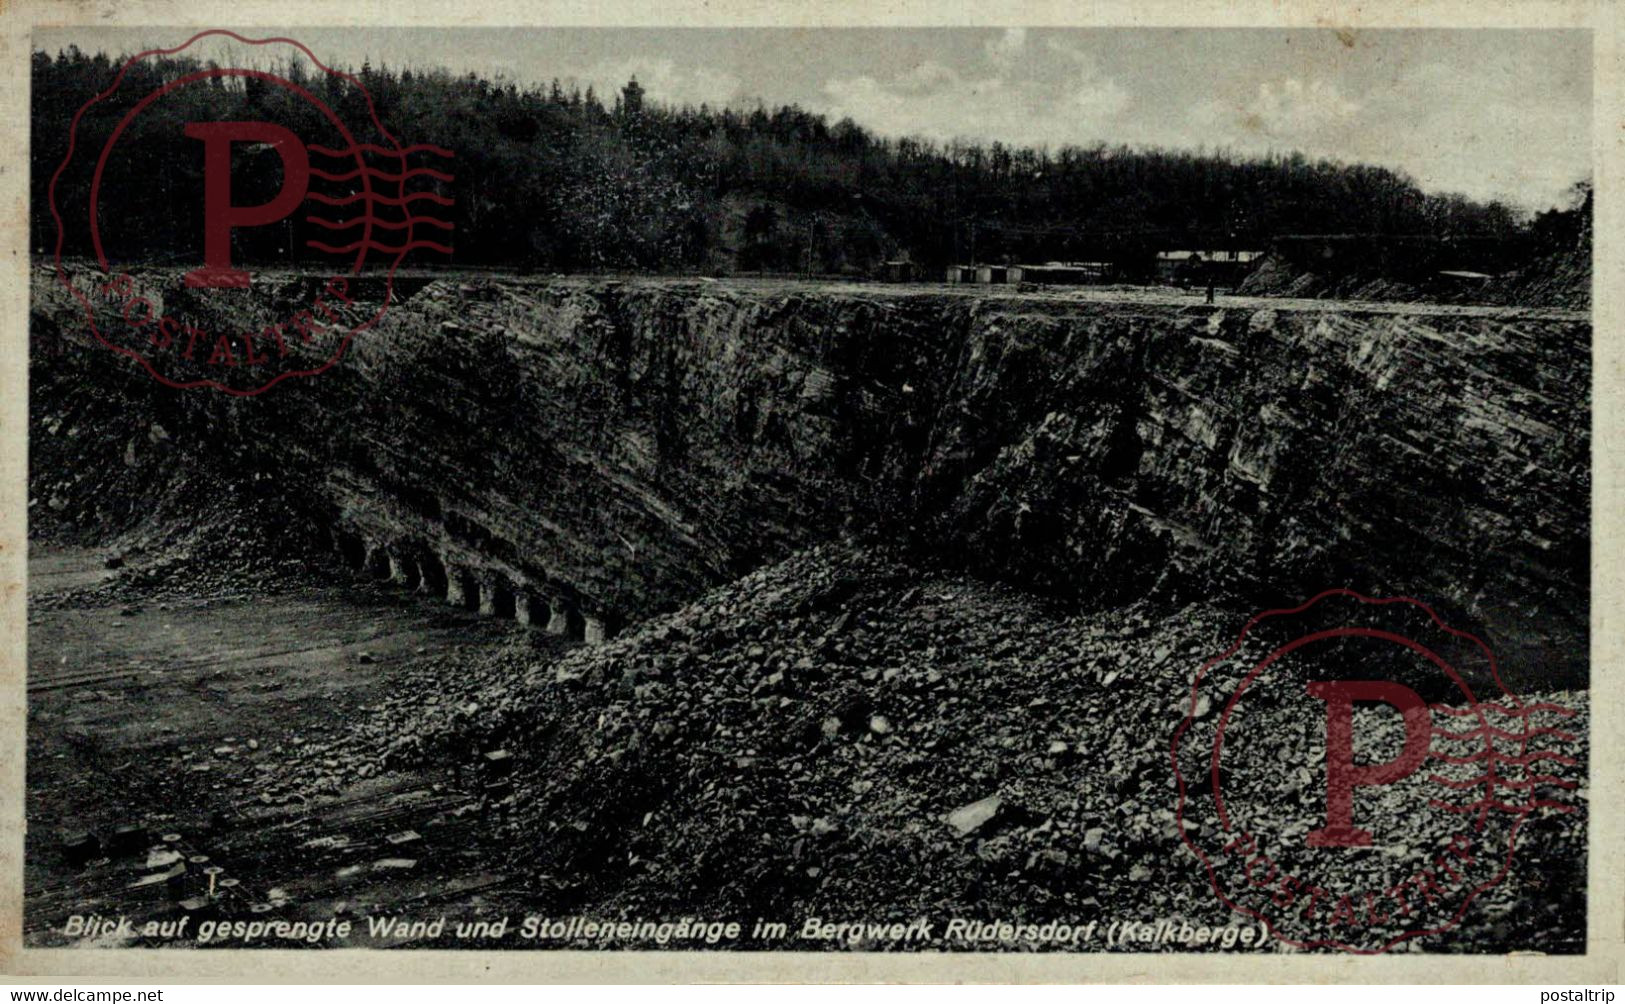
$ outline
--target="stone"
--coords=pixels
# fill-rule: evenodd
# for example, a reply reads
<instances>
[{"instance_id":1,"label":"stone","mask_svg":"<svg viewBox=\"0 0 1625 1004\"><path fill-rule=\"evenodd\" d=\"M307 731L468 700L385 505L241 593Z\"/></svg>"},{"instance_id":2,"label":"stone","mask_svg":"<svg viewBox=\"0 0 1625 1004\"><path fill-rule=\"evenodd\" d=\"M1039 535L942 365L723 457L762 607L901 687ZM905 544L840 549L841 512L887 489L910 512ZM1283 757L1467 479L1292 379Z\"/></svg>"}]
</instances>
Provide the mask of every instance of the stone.
<instances>
[{"instance_id":1,"label":"stone","mask_svg":"<svg viewBox=\"0 0 1625 1004\"><path fill-rule=\"evenodd\" d=\"M994 795L957 808L944 817L945 821L955 832L962 836L967 836L982 830L997 817L1003 805L1002 798Z\"/></svg>"},{"instance_id":2,"label":"stone","mask_svg":"<svg viewBox=\"0 0 1625 1004\"><path fill-rule=\"evenodd\" d=\"M101 842L94 833L87 831L74 831L63 834L61 847L64 858L73 866L83 866L91 860L100 856Z\"/></svg>"},{"instance_id":3,"label":"stone","mask_svg":"<svg viewBox=\"0 0 1625 1004\"><path fill-rule=\"evenodd\" d=\"M113 828L108 843L108 851L115 856L122 856L136 853L148 843L148 832L144 826L134 823L120 823Z\"/></svg>"},{"instance_id":4,"label":"stone","mask_svg":"<svg viewBox=\"0 0 1625 1004\"><path fill-rule=\"evenodd\" d=\"M148 869L162 869L170 867L177 862L181 861L183 857L179 852L160 847L150 849L144 867Z\"/></svg>"},{"instance_id":5,"label":"stone","mask_svg":"<svg viewBox=\"0 0 1625 1004\"><path fill-rule=\"evenodd\" d=\"M178 857L167 869L142 876L125 887L130 889L143 888L171 883L175 882L187 874L187 863Z\"/></svg>"}]
</instances>

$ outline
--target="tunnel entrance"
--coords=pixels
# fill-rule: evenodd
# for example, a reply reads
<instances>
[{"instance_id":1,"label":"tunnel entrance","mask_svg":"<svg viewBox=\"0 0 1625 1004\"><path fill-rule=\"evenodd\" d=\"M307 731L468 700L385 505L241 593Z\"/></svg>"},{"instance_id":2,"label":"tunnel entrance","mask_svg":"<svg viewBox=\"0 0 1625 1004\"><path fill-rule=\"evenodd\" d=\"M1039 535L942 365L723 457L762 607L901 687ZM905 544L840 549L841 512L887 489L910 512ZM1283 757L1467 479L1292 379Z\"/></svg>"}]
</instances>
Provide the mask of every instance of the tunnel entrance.
<instances>
[{"instance_id":1,"label":"tunnel entrance","mask_svg":"<svg viewBox=\"0 0 1625 1004\"><path fill-rule=\"evenodd\" d=\"M460 597L456 597L457 603L462 609L478 611L480 603L480 585L477 579L471 572L459 570L450 574L455 575L457 584L461 587Z\"/></svg>"},{"instance_id":2,"label":"tunnel entrance","mask_svg":"<svg viewBox=\"0 0 1625 1004\"><path fill-rule=\"evenodd\" d=\"M342 530L335 532L335 539L340 558L346 567L356 570L361 570L364 566L366 555L365 545L359 536Z\"/></svg>"},{"instance_id":3,"label":"tunnel entrance","mask_svg":"<svg viewBox=\"0 0 1625 1004\"><path fill-rule=\"evenodd\" d=\"M508 583L499 579L492 584L493 595L491 605L491 609L494 616L510 619L514 619L516 614L516 601L514 591Z\"/></svg>"},{"instance_id":4,"label":"tunnel entrance","mask_svg":"<svg viewBox=\"0 0 1625 1004\"><path fill-rule=\"evenodd\" d=\"M447 587L448 583L446 569L437 556L430 554L424 554L419 561L420 581L419 585L422 591L436 597L443 598L447 595Z\"/></svg>"}]
</instances>

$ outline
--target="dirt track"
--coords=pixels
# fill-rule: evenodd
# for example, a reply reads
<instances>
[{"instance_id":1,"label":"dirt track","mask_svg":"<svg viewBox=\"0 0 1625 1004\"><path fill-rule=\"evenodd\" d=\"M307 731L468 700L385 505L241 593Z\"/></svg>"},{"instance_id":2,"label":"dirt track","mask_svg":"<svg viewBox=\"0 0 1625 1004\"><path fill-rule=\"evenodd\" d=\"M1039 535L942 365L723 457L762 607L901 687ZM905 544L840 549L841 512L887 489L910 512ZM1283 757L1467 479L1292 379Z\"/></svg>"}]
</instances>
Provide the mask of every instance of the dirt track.
<instances>
[{"instance_id":1,"label":"dirt track","mask_svg":"<svg viewBox=\"0 0 1625 1004\"><path fill-rule=\"evenodd\" d=\"M271 596L203 596L152 603L73 601L34 610L30 620L29 830L27 836L27 936L34 945L63 945L81 940L60 933L71 914L128 915L132 921L174 916L175 904L207 890L206 867L224 868L215 878L238 880L220 908L233 915L259 909L274 917L324 919L364 899L368 913L398 905L420 913L441 899L468 905L478 890L500 887L504 876L485 873L462 857L473 852L464 831L479 799L464 792L452 764L444 770L342 783L329 763L301 749L323 747L413 667L493 643L515 628L361 582ZM99 550L34 545L34 601L96 583L109 575ZM83 869L69 862L61 846L64 831L112 832L119 823L141 823L147 834L125 854L99 853ZM131 889L155 847L208 857L163 886ZM412 868L372 866L386 859L415 860ZM410 831L420 839L392 845L387 837Z\"/></svg>"}]
</instances>

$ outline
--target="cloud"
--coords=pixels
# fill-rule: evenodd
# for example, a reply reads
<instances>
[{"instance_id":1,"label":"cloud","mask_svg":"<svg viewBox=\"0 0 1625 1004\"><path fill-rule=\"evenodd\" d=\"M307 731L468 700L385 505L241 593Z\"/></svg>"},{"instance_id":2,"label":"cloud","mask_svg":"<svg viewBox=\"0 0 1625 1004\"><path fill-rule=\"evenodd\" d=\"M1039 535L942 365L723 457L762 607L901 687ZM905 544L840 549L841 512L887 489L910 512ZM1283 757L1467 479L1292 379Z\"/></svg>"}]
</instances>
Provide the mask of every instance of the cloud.
<instances>
[{"instance_id":1,"label":"cloud","mask_svg":"<svg viewBox=\"0 0 1625 1004\"><path fill-rule=\"evenodd\" d=\"M1295 78L1289 78L1278 83L1266 82L1260 84L1255 98L1245 109L1246 121L1255 125L1268 135L1286 137L1306 135L1340 123L1358 113L1360 106L1344 97L1335 85L1319 79L1306 83Z\"/></svg>"},{"instance_id":2,"label":"cloud","mask_svg":"<svg viewBox=\"0 0 1625 1004\"><path fill-rule=\"evenodd\" d=\"M1319 78L1306 82L1296 78L1262 81L1248 100L1229 103L1210 98L1191 107L1189 118L1192 129L1213 145L1239 147L1243 149L1295 147L1310 148L1317 146L1322 139L1344 130L1362 112L1361 104L1345 97L1335 85Z\"/></svg>"},{"instance_id":3,"label":"cloud","mask_svg":"<svg viewBox=\"0 0 1625 1004\"><path fill-rule=\"evenodd\" d=\"M1132 105L1132 95L1115 80L1103 73L1094 58L1084 51L1052 41L1042 47L1032 47L1024 29L1010 29L984 44L989 66L979 72L964 72L931 60L889 76L865 75L829 79L822 89L822 110L836 117L848 116L885 135L913 135L944 141L956 139L1054 145L1091 142L1106 135Z\"/></svg>"},{"instance_id":4,"label":"cloud","mask_svg":"<svg viewBox=\"0 0 1625 1004\"><path fill-rule=\"evenodd\" d=\"M1005 29L1001 36L986 43L984 47L988 59L997 67L1007 70L1021 56L1027 42L1027 29L1018 27Z\"/></svg>"}]
</instances>

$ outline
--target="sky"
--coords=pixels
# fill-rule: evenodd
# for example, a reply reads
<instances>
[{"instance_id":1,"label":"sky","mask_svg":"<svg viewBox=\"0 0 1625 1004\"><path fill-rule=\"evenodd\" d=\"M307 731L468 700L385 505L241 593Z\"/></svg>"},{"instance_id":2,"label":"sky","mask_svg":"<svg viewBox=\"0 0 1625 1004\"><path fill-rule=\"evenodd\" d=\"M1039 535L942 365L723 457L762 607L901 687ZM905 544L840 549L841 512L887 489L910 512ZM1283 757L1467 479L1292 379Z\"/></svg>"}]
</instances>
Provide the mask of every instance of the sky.
<instances>
[{"instance_id":1,"label":"sky","mask_svg":"<svg viewBox=\"0 0 1625 1004\"><path fill-rule=\"evenodd\" d=\"M1589 32L1479 29L1362 31L1247 29L1041 28L666 29L664 28L285 29L330 65L442 68L503 76L522 85L560 80L594 87L607 99L634 74L654 102L742 106L790 103L837 118L847 116L881 135L996 141L1019 145L1116 144L1246 152L1292 151L1401 169L1426 190L1502 199L1529 211L1563 203L1569 186L1591 174L1591 40ZM177 44L191 33L180 29L78 29L36 32L35 46L51 51L71 43L112 54Z\"/></svg>"}]
</instances>

